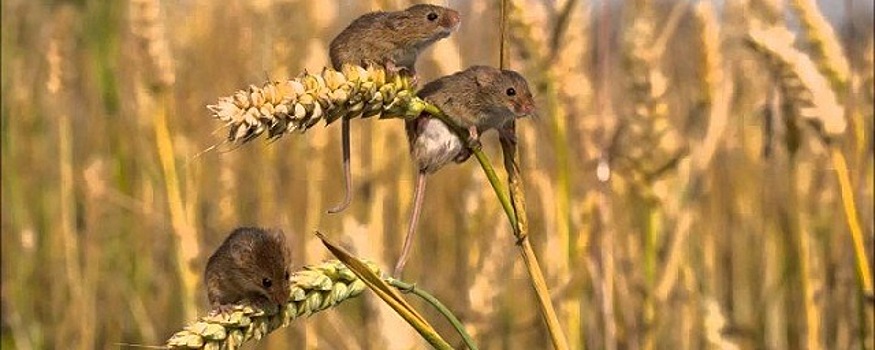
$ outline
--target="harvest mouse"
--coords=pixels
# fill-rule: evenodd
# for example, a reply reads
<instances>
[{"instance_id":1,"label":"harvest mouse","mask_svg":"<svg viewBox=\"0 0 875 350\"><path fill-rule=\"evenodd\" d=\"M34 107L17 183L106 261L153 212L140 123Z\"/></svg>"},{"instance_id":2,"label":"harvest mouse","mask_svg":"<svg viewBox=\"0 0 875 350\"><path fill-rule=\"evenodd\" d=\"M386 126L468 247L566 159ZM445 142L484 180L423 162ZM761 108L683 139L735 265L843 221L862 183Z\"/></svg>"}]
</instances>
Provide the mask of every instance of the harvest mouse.
<instances>
[{"instance_id":1,"label":"harvest mouse","mask_svg":"<svg viewBox=\"0 0 875 350\"><path fill-rule=\"evenodd\" d=\"M211 256L208 261L205 272L205 283L209 301L214 312L223 310L236 304L246 304L259 308L269 314L276 313L288 301L290 290L289 274L290 254L283 232L278 230L267 230L251 227L242 227L234 230Z\"/></svg>"},{"instance_id":2,"label":"harvest mouse","mask_svg":"<svg viewBox=\"0 0 875 350\"><path fill-rule=\"evenodd\" d=\"M404 71L411 76L415 74L415 62L420 52L438 40L448 37L460 24L459 14L455 10L434 5L418 4L401 11L387 12L378 11L363 15L355 20L332 40L329 53L334 69L341 69L343 64L366 65L383 65L390 71ZM341 123L343 162L343 172L345 188L345 197L341 203L328 210L329 213L337 213L346 209L352 200L352 181L350 165L349 118L343 118Z\"/></svg>"},{"instance_id":3,"label":"harvest mouse","mask_svg":"<svg viewBox=\"0 0 875 350\"><path fill-rule=\"evenodd\" d=\"M515 140L515 136L504 126L516 118L534 115L535 111L534 101L526 80L517 72L484 66L473 66L463 71L440 78L427 84L418 92L418 96L435 105L452 121L469 132L467 143L462 141L448 126L436 118L426 114L405 122L411 155L418 169L417 182L414 194L414 206L401 254L394 270L394 276L399 278L408 258L419 217L424 196L427 175L435 172L451 161L462 163L472 154L467 145L479 142L479 135L490 129L497 129L502 137Z\"/></svg>"}]
</instances>

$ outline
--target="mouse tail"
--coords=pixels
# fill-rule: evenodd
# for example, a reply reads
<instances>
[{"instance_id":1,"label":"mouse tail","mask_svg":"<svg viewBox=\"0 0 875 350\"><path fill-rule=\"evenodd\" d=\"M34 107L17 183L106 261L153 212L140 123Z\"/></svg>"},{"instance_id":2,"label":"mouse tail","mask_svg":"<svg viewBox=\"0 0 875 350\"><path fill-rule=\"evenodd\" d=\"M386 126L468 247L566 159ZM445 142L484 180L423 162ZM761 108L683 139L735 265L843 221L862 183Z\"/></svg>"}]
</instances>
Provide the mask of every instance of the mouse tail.
<instances>
[{"instance_id":1,"label":"mouse tail","mask_svg":"<svg viewBox=\"0 0 875 350\"><path fill-rule=\"evenodd\" d=\"M348 208L351 203L353 195L353 189L350 159L350 122L348 118L343 118L341 124L342 157L342 163L345 191L344 198L341 203L338 204L328 210L328 214L335 214L343 211Z\"/></svg>"},{"instance_id":2,"label":"mouse tail","mask_svg":"<svg viewBox=\"0 0 875 350\"><path fill-rule=\"evenodd\" d=\"M417 174L417 182L414 194L414 199L413 208L407 231L403 245L401 254L396 264L393 274L394 278L400 278L407 261L409 257L412 246L413 240L421 212L421 209L425 193L427 176L426 172L420 171Z\"/></svg>"}]
</instances>

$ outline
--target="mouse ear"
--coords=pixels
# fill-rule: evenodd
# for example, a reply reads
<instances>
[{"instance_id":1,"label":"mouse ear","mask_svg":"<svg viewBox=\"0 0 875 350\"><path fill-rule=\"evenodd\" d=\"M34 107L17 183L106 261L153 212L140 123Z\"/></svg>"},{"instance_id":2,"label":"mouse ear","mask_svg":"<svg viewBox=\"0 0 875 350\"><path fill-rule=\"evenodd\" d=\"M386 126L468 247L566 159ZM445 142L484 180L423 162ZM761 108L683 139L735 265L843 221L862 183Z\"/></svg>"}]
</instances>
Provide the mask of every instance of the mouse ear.
<instances>
[{"instance_id":1,"label":"mouse ear","mask_svg":"<svg viewBox=\"0 0 875 350\"><path fill-rule=\"evenodd\" d=\"M289 257L291 252L290 248L286 242L286 238L284 232L280 229L271 229L267 231L270 239L277 243L281 247L284 257Z\"/></svg>"},{"instance_id":2,"label":"mouse ear","mask_svg":"<svg viewBox=\"0 0 875 350\"><path fill-rule=\"evenodd\" d=\"M496 79L495 71L486 67L474 67L473 71L476 84L480 87L487 87L492 86Z\"/></svg>"},{"instance_id":3,"label":"mouse ear","mask_svg":"<svg viewBox=\"0 0 875 350\"><path fill-rule=\"evenodd\" d=\"M231 251L236 253L231 254L231 255L236 266L244 266L248 264L251 259L253 252L253 247L251 242L247 242L237 241L239 242L234 242L230 248Z\"/></svg>"},{"instance_id":4,"label":"mouse ear","mask_svg":"<svg viewBox=\"0 0 875 350\"><path fill-rule=\"evenodd\" d=\"M286 246L286 238L284 232L280 229L272 229L268 230L268 235L269 239L278 244L284 247Z\"/></svg>"},{"instance_id":5,"label":"mouse ear","mask_svg":"<svg viewBox=\"0 0 875 350\"><path fill-rule=\"evenodd\" d=\"M273 228L272 229L266 230L269 237L273 240L277 242L285 242L285 235L284 233L281 229Z\"/></svg>"},{"instance_id":6,"label":"mouse ear","mask_svg":"<svg viewBox=\"0 0 875 350\"><path fill-rule=\"evenodd\" d=\"M403 19L398 17L399 16L395 16L385 21L385 25L389 30L394 31L398 31L402 29L403 27L404 20Z\"/></svg>"}]
</instances>

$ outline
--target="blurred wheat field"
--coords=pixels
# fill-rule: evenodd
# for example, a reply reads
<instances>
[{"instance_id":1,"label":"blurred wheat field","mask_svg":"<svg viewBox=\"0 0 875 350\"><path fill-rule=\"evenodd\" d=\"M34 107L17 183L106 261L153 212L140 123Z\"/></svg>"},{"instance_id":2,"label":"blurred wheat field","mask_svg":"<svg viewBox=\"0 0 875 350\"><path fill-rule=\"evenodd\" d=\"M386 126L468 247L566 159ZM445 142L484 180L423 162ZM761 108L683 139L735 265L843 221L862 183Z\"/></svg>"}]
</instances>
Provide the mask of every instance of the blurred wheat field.
<instances>
[{"instance_id":1,"label":"blurred wheat field","mask_svg":"<svg viewBox=\"0 0 875 350\"><path fill-rule=\"evenodd\" d=\"M873 5L861 0L579 1L512 0L509 27L510 66L527 76L537 100L539 117L517 123L532 240L566 336L573 349L874 349L872 280L873 250L873 151ZM351 20L367 11L403 9L409 1L194 0L66 1L2 1L2 313L0 347L14 349L73 348L118 348L120 343L158 345L208 307L200 277L209 255L234 227L248 225L282 228L293 245L295 267L330 258L313 234L317 229L388 271L399 254L411 206L414 174L400 120L352 120L353 172L356 183L353 206L338 216L323 213L343 196L338 123L268 142L258 140L237 148L200 153L227 135L204 106L248 85L287 78L328 65L327 44ZM430 179L420 228L404 278L440 298L464 323L482 349L549 349L549 338L503 211L475 161L442 170ZM252 348L361 349L427 348L415 332L373 295L360 297L274 332ZM424 53L417 67L422 82L477 64L498 65L498 1L438 1L462 14L461 29ZM413 302L455 347L462 344L449 325L419 300ZM501 162L497 138L489 132L482 143L496 166Z\"/></svg>"}]
</instances>

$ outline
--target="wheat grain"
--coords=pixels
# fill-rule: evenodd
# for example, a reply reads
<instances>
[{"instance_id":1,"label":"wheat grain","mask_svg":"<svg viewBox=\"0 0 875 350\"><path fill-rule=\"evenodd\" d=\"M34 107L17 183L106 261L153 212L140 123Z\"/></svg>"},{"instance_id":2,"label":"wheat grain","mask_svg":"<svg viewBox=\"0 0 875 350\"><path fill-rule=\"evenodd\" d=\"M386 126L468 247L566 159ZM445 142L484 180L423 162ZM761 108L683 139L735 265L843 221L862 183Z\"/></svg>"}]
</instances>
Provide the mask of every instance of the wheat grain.
<instances>
[{"instance_id":1,"label":"wheat grain","mask_svg":"<svg viewBox=\"0 0 875 350\"><path fill-rule=\"evenodd\" d=\"M849 82L850 70L849 65L835 32L826 19L820 12L815 1L811 0L793 0L789 2L791 7L797 15L804 30L805 37L818 68L829 80L835 92L843 91Z\"/></svg>"},{"instance_id":2,"label":"wheat grain","mask_svg":"<svg viewBox=\"0 0 875 350\"><path fill-rule=\"evenodd\" d=\"M820 132L822 136L828 139L842 135L847 127L847 122L844 116L844 107L840 105L834 92L827 80L817 69L814 62L806 55L792 46L795 38L792 32L782 26L775 26L765 27L757 21L751 21L751 27L748 33L747 41L754 50L766 57L771 65L775 67L780 73L779 82L797 109L801 117L813 123Z\"/></svg>"},{"instance_id":3,"label":"wheat grain","mask_svg":"<svg viewBox=\"0 0 875 350\"><path fill-rule=\"evenodd\" d=\"M239 90L232 95L220 98L218 103L206 106L213 112L213 116L226 124L230 131L228 138L231 142L245 143L267 132L269 140L296 131L303 132L323 120L327 123L346 117L362 117L401 118L418 114L423 103L415 97L410 80L398 74L387 74L382 68L345 65L340 72L326 67L320 74L304 73L298 77L284 82L267 82L261 87L251 85L247 90Z\"/></svg>"}]
</instances>

